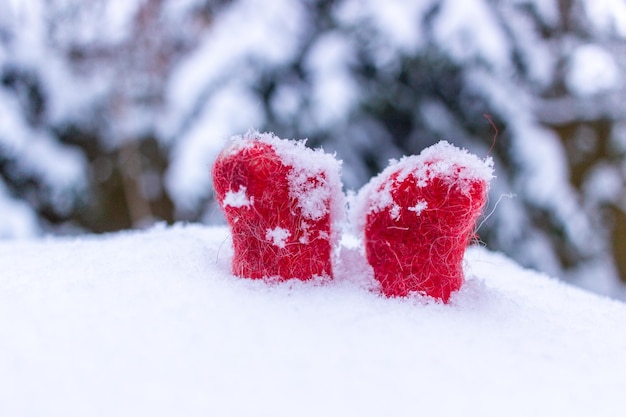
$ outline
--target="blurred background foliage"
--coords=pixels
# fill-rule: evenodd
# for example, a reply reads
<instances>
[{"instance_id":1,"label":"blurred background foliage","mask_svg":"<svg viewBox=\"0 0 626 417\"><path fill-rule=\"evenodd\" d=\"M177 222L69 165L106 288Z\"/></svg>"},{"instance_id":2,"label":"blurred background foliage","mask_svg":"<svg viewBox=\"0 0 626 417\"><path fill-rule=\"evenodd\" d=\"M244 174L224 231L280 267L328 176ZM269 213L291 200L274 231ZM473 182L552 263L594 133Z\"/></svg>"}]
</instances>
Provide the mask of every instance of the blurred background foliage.
<instances>
[{"instance_id":1,"label":"blurred background foliage","mask_svg":"<svg viewBox=\"0 0 626 417\"><path fill-rule=\"evenodd\" d=\"M488 215L478 232L488 248L504 252L526 266L541 270L600 293L626 300L626 194L624 190L626 168L626 1L620 0L252 0L11 0L0 3L0 238L99 232L145 227L157 221L195 221L210 224L223 222L214 202L208 168L228 137L252 128L290 138L308 138L309 146L319 146L343 159L346 190L355 190L386 166L389 159L415 153L441 139L495 159L497 178L491 191Z\"/></svg>"}]
</instances>

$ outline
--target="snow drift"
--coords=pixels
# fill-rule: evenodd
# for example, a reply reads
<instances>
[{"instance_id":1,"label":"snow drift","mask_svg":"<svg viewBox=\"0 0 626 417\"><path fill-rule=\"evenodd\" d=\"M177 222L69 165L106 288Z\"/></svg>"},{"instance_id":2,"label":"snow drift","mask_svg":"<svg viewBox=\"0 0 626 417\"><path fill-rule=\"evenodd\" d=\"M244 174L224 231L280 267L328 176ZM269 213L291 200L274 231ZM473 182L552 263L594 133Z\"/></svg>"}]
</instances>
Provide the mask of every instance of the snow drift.
<instances>
[{"instance_id":1,"label":"snow drift","mask_svg":"<svg viewBox=\"0 0 626 417\"><path fill-rule=\"evenodd\" d=\"M372 274L354 242L345 241L335 265L335 280L275 283L235 278L230 272L232 250L227 228L178 225L103 236L0 242L0 416L208 416L346 416L414 415L441 416L601 416L618 415L624 408L623 393L626 386L626 305L593 295L534 272L523 270L502 256L474 246L465 256L466 283L445 305L426 298L384 298L375 289Z\"/></svg>"}]
</instances>

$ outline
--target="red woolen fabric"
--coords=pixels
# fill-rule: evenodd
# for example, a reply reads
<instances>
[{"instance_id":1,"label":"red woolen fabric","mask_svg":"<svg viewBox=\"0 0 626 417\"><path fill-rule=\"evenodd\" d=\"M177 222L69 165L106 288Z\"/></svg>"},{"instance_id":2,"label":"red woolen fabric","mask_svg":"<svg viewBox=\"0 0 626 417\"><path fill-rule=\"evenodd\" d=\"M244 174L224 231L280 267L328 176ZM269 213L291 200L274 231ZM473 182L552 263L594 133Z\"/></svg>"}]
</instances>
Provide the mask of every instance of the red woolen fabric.
<instances>
[{"instance_id":1,"label":"red woolen fabric","mask_svg":"<svg viewBox=\"0 0 626 417\"><path fill-rule=\"evenodd\" d=\"M461 288L463 280L462 260L465 250L473 235L476 220L480 214L487 196L488 182L480 177L475 179L459 178L465 167L454 164L452 168L444 174L424 180L413 174L399 179L400 169L389 174L373 192L390 192L393 202L381 211L371 210L366 216L364 234L366 256L374 271L376 279L380 282L382 291L386 296L405 296L413 290L448 302L451 293ZM424 161L426 167L435 161Z\"/></svg>"},{"instance_id":2,"label":"red woolen fabric","mask_svg":"<svg viewBox=\"0 0 626 417\"><path fill-rule=\"evenodd\" d=\"M280 280L295 278L306 280L316 276L332 277L331 254L331 227L330 200L325 200L326 215L313 219L304 214L298 197L290 188L288 177L293 168L281 159L271 144L250 139L244 147L240 143L226 147L218 157L212 169L212 176L218 202L223 209L231 230L234 253L232 263L233 273L238 276L250 278L276 278ZM325 181L324 172L306 178L306 184L314 188ZM231 198L234 194L239 196L239 200Z\"/></svg>"}]
</instances>

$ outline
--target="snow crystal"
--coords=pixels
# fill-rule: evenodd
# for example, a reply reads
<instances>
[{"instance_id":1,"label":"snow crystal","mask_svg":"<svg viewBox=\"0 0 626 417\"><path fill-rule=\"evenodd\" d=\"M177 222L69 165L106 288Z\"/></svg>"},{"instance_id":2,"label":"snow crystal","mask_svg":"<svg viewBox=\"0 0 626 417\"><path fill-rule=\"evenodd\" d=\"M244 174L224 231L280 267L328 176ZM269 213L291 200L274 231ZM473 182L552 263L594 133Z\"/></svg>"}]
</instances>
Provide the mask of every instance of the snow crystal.
<instances>
[{"instance_id":1,"label":"snow crystal","mask_svg":"<svg viewBox=\"0 0 626 417\"><path fill-rule=\"evenodd\" d=\"M415 206L411 207L408 208L409 211L415 212L415 214L419 216L428 206L427 202L423 200L419 201L418 201Z\"/></svg>"},{"instance_id":2,"label":"snow crystal","mask_svg":"<svg viewBox=\"0 0 626 417\"><path fill-rule=\"evenodd\" d=\"M240 186L239 190L235 192L231 191L228 191L225 196L223 201L223 205L237 208L244 207L249 207L253 204L253 200L249 199L247 195L247 187L243 186Z\"/></svg>"},{"instance_id":3,"label":"snow crystal","mask_svg":"<svg viewBox=\"0 0 626 417\"><path fill-rule=\"evenodd\" d=\"M286 245L286 241L291 235L290 231L281 227L277 227L273 229L267 229L266 238L269 241L274 245L280 248L285 248Z\"/></svg>"},{"instance_id":4,"label":"snow crystal","mask_svg":"<svg viewBox=\"0 0 626 417\"><path fill-rule=\"evenodd\" d=\"M401 207L398 205L394 203L389 211L389 216L394 220L399 220L401 215Z\"/></svg>"}]
</instances>

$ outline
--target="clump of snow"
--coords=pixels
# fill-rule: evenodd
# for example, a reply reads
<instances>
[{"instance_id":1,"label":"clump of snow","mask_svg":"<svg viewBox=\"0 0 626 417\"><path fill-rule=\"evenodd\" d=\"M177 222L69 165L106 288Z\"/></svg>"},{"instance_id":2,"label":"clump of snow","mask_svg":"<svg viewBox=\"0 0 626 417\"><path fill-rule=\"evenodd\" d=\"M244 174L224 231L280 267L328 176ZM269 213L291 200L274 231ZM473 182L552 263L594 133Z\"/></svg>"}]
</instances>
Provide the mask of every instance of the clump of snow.
<instances>
[{"instance_id":1,"label":"clump of snow","mask_svg":"<svg viewBox=\"0 0 626 417\"><path fill-rule=\"evenodd\" d=\"M425 149L419 155L421 161L416 160L409 162L410 157L406 157L399 162L402 166L402 173L399 179L401 179L412 172L416 173L415 168L418 168L417 175L420 178L428 179L436 177L462 182L478 180L489 182L493 177L493 158L487 157L483 160L479 159L476 155L470 153L465 149L458 148L446 141L441 141L436 144ZM422 165L424 161L435 162L428 165L428 169L424 169Z\"/></svg>"},{"instance_id":2,"label":"clump of snow","mask_svg":"<svg viewBox=\"0 0 626 417\"><path fill-rule=\"evenodd\" d=\"M231 191L227 192L224 198L223 202L224 206L228 206L237 208L244 207L250 207L253 203L253 198L248 198L246 191L247 191L247 187L241 185L238 191Z\"/></svg>"},{"instance_id":3,"label":"clump of snow","mask_svg":"<svg viewBox=\"0 0 626 417\"><path fill-rule=\"evenodd\" d=\"M286 241L291 235L290 231L281 227L277 227L273 229L268 229L266 235L266 239L276 246L280 248L285 248L286 244Z\"/></svg>"},{"instance_id":4,"label":"clump of snow","mask_svg":"<svg viewBox=\"0 0 626 417\"><path fill-rule=\"evenodd\" d=\"M173 145L171 160L166 176L166 187L178 206L183 209L197 207L200 201L210 195L211 187L210 177L207 173L207 167L211 165L224 145L226 138L260 123L261 118L259 101L248 91L243 86L235 84L224 86L212 96L202 108L198 110L197 119L188 130L181 132L179 137Z\"/></svg>"},{"instance_id":5,"label":"clump of snow","mask_svg":"<svg viewBox=\"0 0 626 417\"><path fill-rule=\"evenodd\" d=\"M514 4L503 5L502 15L501 19L505 20L510 32L512 46L524 67L530 85L536 84L542 88L548 88L554 79L559 61L558 55L554 53L553 45L543 41L542 34L538 27L539 23L535 20L519 16L520 6L531 7L536 11L538 20L547 27L557 27L560 18L557 1L547 0L515 0Z\"/></svg>"},{"instance_id":6,"label":"clump of snow","mask_svg":"<svg viewBox=\"0 0 626 417\"><path fill-rule=\"evenodd\" d=\"M407 208L409 209L407 210L414 212L419 216L420 213L428 207L428 205L426 201L422 200L420 201L418 201L415 206Z\"/></svg>"},{"instance_id":7,"label":"clump of snow","mask_svg":"<svg viewBox=\"0 0 626 417\"><path fill-rule=\"evenodd\" d=\"M14 164L13 169L25 178L35 178L49 193L48 197L57 213L63 215L70 211L73 200L67 195L84 189L86 185L87 159L77 149L60 143L50 134L44 130L31 128L20 112L19 105L14 98L0 88L0 147L3 157ZM31 215L17 217L23 220L18 223L24 225L29 222L27 218ZM17 210L18 205L10 204ZM26 213L21 208L19 212Z\"/></svg>"},{"instance_id":8,"label":"clump of snow","mask_svg":"<svg viewBox=\"0 0 626 417\"><path fill-rule=\"evenodd\" d=\"M194 111L193 107L205 101L207 92L217 91L232 74L236 74L235 78L242 85L253 78L254 71L288 61L297 50L304 30L307 26L302 3L285 0L276 0L270 3L258 0L240 0L229 4L220 12L219 19L215 19L200 41L200 46L180 64L168 83L166 93L170 108L169 114L162 127L166 135L172 135L182 128ZM226 116L229 123L235 123L242 118L236 111ZM219 107L213 107L208 110L209 115L214 112L220 113Z\"/></svg>"},{"instance_id":9,"label":"clump of snow","mask_svg":"<svg viewBox=\"0 0 626 417\"><path fill-rule=\"evenodd\" d=\"M601 33L605 34L616 35L626 39L626 3L612 0L594 0L592 1L585 1L581 3L586 12L585 14L594 28Z\"/></svg>"},{"instance_id":10,"label":"clump of snow","mask_svg":"<svg viewBox=\"0 0 626 417\"><path fill-rule=\"evenodd\" d=\"M14 98L0 89L0 138L0 145L5 156L16 160L20 169L28 174L37 176L50 187L63 189L78 185L83 183L86 170L86 161L79 151L56 142L52 136L46 132L29 128L19 109L19 105Z\"/></svg>"},{"instance_id":11,"label":"clump of snow","mask_svg":"<svg viewBox=\"0 0 626 417\"><path fill-rule=\"evenodd\" d=\"M576 191L571 185L568 178L570 174L559 137L552 131L542 127L530 125L520 117L519 121L510 127L513 133L520 135L524 132L529 135L526 141L515 141L513 148L517 159L524 161L522 181L518 186L526 195L528 200L540 206L549 208L562 223L569 241L577 246L584 253L590 253L598 247L599 237L584 212L581 208ZM545 254L549 247L547 241L542 249L542 243L538 242L537 259L546 258Z\"/></svg>"},{"instance_id":12,"label":"clump of snow","mask_svg":"<svg viewBox=\"0 0 626 417\"><path fill-rule=\"evenodd\" d=\"M435 19L433 30L434 38L441 48L458 62L466 62L478 59L484 61L494 68L500 70L505 70L509 68L511 47L506 33L499 23L492 4L483 0L466 0L462 2L446 0L441 3L441 9Z\"/></svg>"},{"instance_id":13,"label":"clump of snow","mask_svg":"<svg viewBox=\"0 0 626 417\"><path fill-rule=\"evenodd\" d=\"M550 26L555 26L559 24L560 14L558 0L512 0L511 3L520 6L530 6L535 11L542 22L543 23Z\"/></svg>"},{"instance_id":14,"label":"clump of snow","mask_svg":"<svg viewBox=\"0 0 626 417\"><path fill-rule=\"evenodd\" d=\"M196 226L177 226L100 236L0 243L0 414L10 416L45 415L81 416L262 415L285 416L353 415L368 416L413 416L417 414L446 416L527 415L612 416L623 406L623 388L626 384L626 333L618 331L626 320L626 305L566 285L543 275L523 269L504 257L476 247L466 253L466 285L445 305L420 297L387 299L372 290L371 271L355 248L359 242L345 238L333 280L276 283L236 278L230 274L231 247L227 229Z\"/></svg>"},{"instance_id":15,"label":"clump of snow","mask_svg":"<svg viewBox=\"0 0 626 417\"><path fill-rule=\"evenodd\" d=\"M584 45L577 48L573 53L570 59L568 72L565 79L568 88L576 95L584 97L616 89L619 85L620 81L620 71L611 54L598 45Z\"/></svg>"},{"instance_id":16,"label":"clump of snow","mask_svg":"<svg viewBox=\"0 0 626 417\"><path fill-rule=\"evenodd\" d=\"M338 19L345 24L355 27L362 26L372 26L377 34L376 38L379 43L382 39L382 45L371 45L380 48L377 53L390 55L390 50L398 50L405 53L413 53L418 49L423 46L424 42L421 35L424 31L424 15L433 7L435 0L423 1L389 0L384 3L384 7L375 0L349 0L340 3L337 9Z\"/></svg>"},{"instance_id":17,"label":"clump of snow","mask_svg":"<svg viewBox=\"0 0 626 417\"><path fill-rule=\"evenodd\" d=\"M0 217L0 239L7 238L30 238L36 236L39 232L39 227L36 215L33 209L24 202L17 200L9 195L3 180L0 177L0 213L3 213Z\"/></svg>"},{"instance_id":18,"label":"clump of snow","mask_svg":"<svg viewBox=\"0 0 626 417\"><path fill-rule=\"evenodd\" d=\"M540 207L550 213L552 218L563 228L569 242L575 245L576 250L591 257L599 250L601 237L582 205L576 190L572 185L565 151L557 134L539 123L533 111L533 101L529 95L508 82L483 72L473 71L470 83L476 90L483 91L493 108L497 108L502 117L510 121L508 129L515 140L511 141L512 148L510 152L520 170L514 185L520 199L528 201L532 206ZM556 274L563 270L549 238L542 229L537 229L532 218L518 205L505 202L506 208L496 211L493 219L497 218L498 227L491 230L500 235L500 246L513 253L518 261ZM505 194L511 189L502 187L500 193Z\"/></svg>"},{"instance_id":19,"label":"clump of snow","mask_svg":"<svg viewBox=\"0 0 626 417\"><path fill-rule=\"evenodd\" d=\"M305 64L312 81L312 90L311 97L314 121L318 127L329 126L346 119L348 112L356 105L359 89L351 73L350 64L355 60L353 47L345 36L340 33L331 32L320 36L307 56Z\"/></svg>"},{"instance_id":20,"label":"clump of snow","mask_svg":"<svg viewBox=\"0 0 626 417\"><path fill-rule=\"evenodd\" d=\"M602 204L611 203L619 205L623 196L624 182L622 174L618 168L607 164L599 164L588 172L582 187L584 193L588 200L597 204Z\"/></svg>"}]
</instances>

